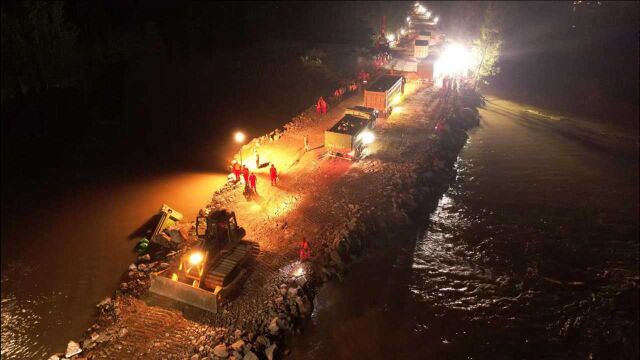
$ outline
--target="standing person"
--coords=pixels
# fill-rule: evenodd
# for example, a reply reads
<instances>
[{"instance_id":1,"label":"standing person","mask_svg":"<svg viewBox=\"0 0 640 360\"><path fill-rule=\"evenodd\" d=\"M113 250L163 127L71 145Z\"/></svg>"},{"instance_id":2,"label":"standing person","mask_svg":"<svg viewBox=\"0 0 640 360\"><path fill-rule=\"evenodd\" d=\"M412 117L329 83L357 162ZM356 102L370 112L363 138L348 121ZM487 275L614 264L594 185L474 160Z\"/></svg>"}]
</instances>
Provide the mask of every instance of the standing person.
<instances>
[{"instance_id":1,"label":"standing person","mask_svg":"<svg viewBox=\"0 0 640 360\"><path fill-rule=\"evenodd\" d=\"M306 239L307 238L303 237L300 247L299 253L301 262L308 260L310 256L310 249L309 244Z\"/></svg>"},{"instance_id":2,"label":"standing person","mask_svg":"<svg viewBox=\"0 0 640 360\"><path fill-rule=\"evenodd\" d=\"M278 178L277 170L274 165L275 164L271 164L270 170L270 174L271 184L272 186L276 185Z\"/></svg>"},{"instance_id":3,"label":"standing person","mask_svg":"<svg viewBox=\"0 0 640 360\"><path fill-rule=\"evenodd\" d=\"M233 161L232 170L235 176L236 182L238 182L240 181L240 177L241 169L239 163L235 160Z\"/></svg>"},{"instance_id":4,"label":"standing person","mask_svg":"<svg viewBox=\"0 0 640 360\"><path fill-rule=\"evenodd\" d=\"M257 188L256 186L257 178L255 174L256 173L251 173L249 177L249 184L250 188L253 192L257 194Z\"/></svg>"},{"instance_id":5,"label":"standing person","mask_svg":"<svg viewBox=\"0 0 640 360\"><path fill-rule=\"evenodd\" d=\"M244 179L245 185L248 185L249 183L249 172L248 168L244 165L243 164L242 170L242 174Z\"/></svg>"},{"instance_id":6,"label":"standing person","mask_svg":"<svg viewBox=\"0 0 640 360\"><path fill-rule=\"evenodd\" d=\"M323 97L320 97L321 108L321 112L322 114L326 114L327 112L327 104Z\"/></svg>"},{"instance_id":7,"label":"standing person","mask_svg":"<svg viewBox=\"0 0 640 360\"><path fill-rule=\"evenodd\" d=\"M308 135L305 134L303 138L304 142L304 151L306 152L310 151L309 150Z\"/></svg>"}]
</instances>

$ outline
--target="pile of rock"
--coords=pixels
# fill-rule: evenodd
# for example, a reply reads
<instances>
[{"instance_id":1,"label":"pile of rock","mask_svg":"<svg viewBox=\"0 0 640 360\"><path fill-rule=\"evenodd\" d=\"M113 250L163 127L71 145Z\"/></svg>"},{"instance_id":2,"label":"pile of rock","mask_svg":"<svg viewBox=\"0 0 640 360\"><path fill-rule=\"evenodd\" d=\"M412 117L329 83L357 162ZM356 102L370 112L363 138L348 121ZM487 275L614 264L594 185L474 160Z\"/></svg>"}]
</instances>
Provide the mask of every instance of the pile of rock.
<instances>
[{"instance_id":1,"label":"pile of rock","mask_svg":"<svg viewBox=\"0 0 640 360\"><path fill-rule=\"evenodd\" d=\"M194 353L191 357L192 360L209 358L230 359L274 359L281 351L284 335L289 332L294 332L299 329L301 322L312 312L312 303L309 294L310 290L305 276L300 276L276 287L274 286L270 299L262 311L252 315L250 319L246 319L248 323L247 329L243 330L230 328L222 328L208 329L194 344Z\"/></svg>"}]
</instances>

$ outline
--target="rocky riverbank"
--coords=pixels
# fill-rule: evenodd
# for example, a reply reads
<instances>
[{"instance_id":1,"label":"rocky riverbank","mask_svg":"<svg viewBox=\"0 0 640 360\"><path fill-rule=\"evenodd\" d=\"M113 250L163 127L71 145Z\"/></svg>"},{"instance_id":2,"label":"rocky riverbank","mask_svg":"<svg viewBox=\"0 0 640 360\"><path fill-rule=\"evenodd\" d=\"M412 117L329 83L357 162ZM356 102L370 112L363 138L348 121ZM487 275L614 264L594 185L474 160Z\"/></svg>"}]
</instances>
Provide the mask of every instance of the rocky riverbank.
<instances>
[{"instance_id":1,"label":"rocky riverbank","mask_svg":"<svg viewBox=\"0 0 640 360\"><path fill-rule=\"evenodd\" d=\"M340 176L329 177L326 165L316 158L298 156L297 163L301 168L286 174L290 179L279 186L290 190L286 195L261 192L263 198L278 200L279 205L275 211L264 211L251 217L242 211L242 188L229 185L216 192L210 208L238 208L239 223L246 227L248 236L260 243L261 253L251 267L251 275L241 295L224 305L222 311L213 316L204 315L195 319L187 319L178 312L158 309L141 301L147 294L150 273L162 270L186 249L169 254L166 260L153 261L147 256L140 257L137 263L131 265L116 295L98 304L99 318L79 344L70 344L70 351L55 356L98 358L112 358L117 355L135 358L192 358L272 359L288 353L285 347L286 336L298 332L311 312L315 290L325 282L345 276L352 261L367 248L391 243L411 221L411 213L422 210L421 205L436 202L451 180L453 163L467 139L466 130L477 124L477 112L461 109L480 105L477 95L442 97L432 90L416 85L414 94L408 96L402 105L402 110L385 121L377 131L379 140L370 156L339 173L342 163L330 164ZM286 148L287 140L295 142L302 132L318 137L331 119L319 120L307 115L308 119L298 118L272 145ZM313 255L310 262L298 263L296 249L301 235L309 237ZM150 331L154 319L147 319L142 315L156 311L158 322L170 323L175 334ZM435 123L444 118L444 128L434 133ZM79 347L83 350L79 355L72 355ZM310 127L318 127L318 134Z\"/></svg>"}]
</instances>

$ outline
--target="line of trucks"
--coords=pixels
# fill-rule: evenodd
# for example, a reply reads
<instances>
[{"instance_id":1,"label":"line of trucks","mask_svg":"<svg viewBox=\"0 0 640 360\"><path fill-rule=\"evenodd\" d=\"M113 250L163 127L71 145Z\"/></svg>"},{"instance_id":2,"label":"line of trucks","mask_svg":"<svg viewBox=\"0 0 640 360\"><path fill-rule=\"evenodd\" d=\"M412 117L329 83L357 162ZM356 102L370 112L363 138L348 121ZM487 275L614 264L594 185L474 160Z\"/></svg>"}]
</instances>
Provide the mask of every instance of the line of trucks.
<instances>
[{"instance_id":1,"label":"line of trucks","mask_svg":"<svg viewBox=\"0 0 640 360\"><path fill-rule=\"evenodd\" d=\"M394 75L383 75L364 91L364 106L356 106L347 108L344 115L340 120L324 133L324 145L328 155L354 160L362 158L366 153L366 146L375 140L373 130L379 117L386 118L392 113L394 104L399 100L404 91L405 80L402 76Z\"/></svg>"}]
</instances>

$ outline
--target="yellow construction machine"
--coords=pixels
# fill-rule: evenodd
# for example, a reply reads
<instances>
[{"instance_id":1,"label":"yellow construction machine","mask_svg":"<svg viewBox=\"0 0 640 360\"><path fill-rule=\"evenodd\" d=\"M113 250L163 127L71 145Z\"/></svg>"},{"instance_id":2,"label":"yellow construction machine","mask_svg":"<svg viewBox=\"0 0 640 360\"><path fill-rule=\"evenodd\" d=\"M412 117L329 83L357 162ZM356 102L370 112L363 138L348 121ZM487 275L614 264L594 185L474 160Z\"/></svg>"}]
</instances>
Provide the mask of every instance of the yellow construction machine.
<instances>
[{"instance_id":1,"label":"yellow construction machine","mask_svg":"<svg viewBox=\"0 0 640 360\"><path fill-rule=\"evenodd\" d=\"M256 247L255 243L243 239L246 233L244 229L237 224L235 213L225 210L207 211L202 212L196 219L196 233L199 241L187 251L178 261L162 272L151 276L151 292L215 313L221 301L241 285L248 271L244 268L245 262L255 254Z\"/></svg>"}]
</instances>

